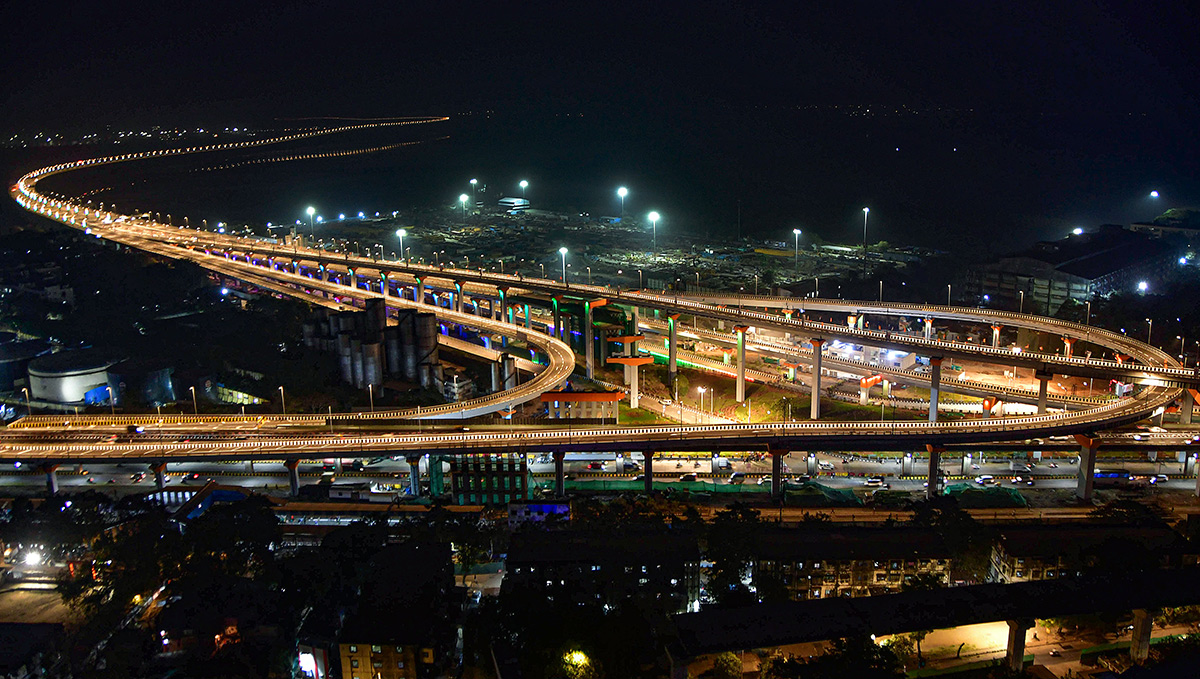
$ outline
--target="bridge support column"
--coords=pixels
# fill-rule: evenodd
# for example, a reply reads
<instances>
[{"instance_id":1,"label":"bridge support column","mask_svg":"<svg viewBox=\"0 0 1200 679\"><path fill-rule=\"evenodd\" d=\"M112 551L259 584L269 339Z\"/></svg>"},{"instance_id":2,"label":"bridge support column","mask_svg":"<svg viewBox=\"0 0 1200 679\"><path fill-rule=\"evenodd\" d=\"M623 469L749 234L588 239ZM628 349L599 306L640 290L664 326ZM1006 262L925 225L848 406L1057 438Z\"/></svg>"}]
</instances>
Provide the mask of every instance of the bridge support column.
<instances>
[{"instance_id":1,"label":"bridge support column","mask_svg":"<svg viewBox=\"0 0 1200 679\"><path fill-rule=\"evenodd\" d=\"M414 497L418 497L421 495L420 488L420 461L422 456L418 455L404 457L409 468L410 494Z\"/></svg>"},{"instance_id":2,"label":"bridge support column","mask_svg":"<svg viewBox=\"0 0 1200 679\"><path fill-rule=\"evenodd\" d=\"M452 294L452 299L453 311L461 313L463 310L463 287L464 283L461 281L454 281L454 291Z\"/></svg>"},{"instance_id":3,"label":"bridge support column","mask_svg":"<svg viewBox=\"0 0 1200 679\"><path fill-rule=\"evenodd\" d=\"M556 450L553 454L554 466L554 493L555 497L560 499L565 497L565 452Z\"/></svg>"},{"instance_id":4,"label":"bridge support column","mask_svg":"<svg viewBox=\"0 0 1200 679\"><path fill-rule=\"evenodd\" d=\"M933 332L933 318L924 318L924 339L931 339Z\"/></svg>"},{"instance_id":5,"label":"bridge support column","mask_svg":"<svg viewBox=\"0 0 1200 679\"><path fill-rule=\"evenodd\" d=\"M42 471L45 473L47 488L47 492L51 495L57 494L59 489L56 472L59 466L58 464L47 463L41 466Z\"/></svg>"},{"instance_id":6,"label":"bridge support column","mask_svg":"<svg viewBox=\"0 0 1200 679\"><path fill-rule=\"evenodd\" d=\"M820 419L821 371L823 339L817 338L812 338L810 342L812 349L812 358L811 362L812 368L811 385L812 389L810 413L810 419L815 421Z\"/></svg>"},{"instance_id":7,"label":"bridge support column","mask_svg":"<svg viewBox=\"0 0 1200 679\"><path fill-rule=\"evenodd\" d=\"M150 468L154 475L156 490L161 491L165 489L165 472L167 464L164 461L159 463L150 464Z\"/></svg>"},{"instance_id":8,"label":"bridge support column","mask_svg":"<svg viewBox=\"0 0 1200 679\"><path fill-rule=\"evenodd\" d=\"M1039 380L1038 395L1038 400L1037 405L1039 414L1045 414L1047 411L1048 385L1049 380L1053 378L1053 374L1040 371L1035 371L1035 377Z\"/></svg>"},{"instance_id":9,"label":"bridge support column","mask_svg":"<svg viewBox=\"0 0 1200 679\"><path fill-rule=\"evenodd\" d=\"M499 304L500 316L498 320L501 322L508 322L506 318L507 302L507 287L497 287L497 292L499 296Z\"/></svg>"},{"instance_id":10,"label":"bridge support column","mask_svg":"<svg viewBox=\"0 0 1200 679\"><path fill-rule=\"evenodd\" d=\"M1064 344L1064 355L1067 359L1072 357L1072 351L1075 340L1074 338L1067 337L1063 336L1062 340Z\"/></svg>"},{"instance_id":11,"label":"bridge support column","mask_svg":"<svg viewBox=\"0 0 1200 679\"><path fill-rule=\"evenodd\" d=\"M782 470L783 458L789 451L781 449L769 448L767 453L770 455L772 463L771 480L771 494L774 499L781 499L783 494L783 485Z\"/></svg>"},{"instance_id":12,"label":"bridge support column","mask_svg":"<svg viewBox=\"0 0 1200 679\"><path fill-rule=\"evenodd\" d=\"M389 290L388 277L386 273L382 273L380 277L380 285L381 295L386 299L389 295Z\"/></svg>"},{"instance_id":13,"label":"bridge support column","mask_svg":"<svg viewBox=\"0 0 1200 679\"><path fill-rule=\"evenodd\" d=\"M667 387L669 393L673 393L676 385L677 371L677 350L678 344L677 327L679 314L670 314L667 319L668 329L668 356ZM740 395L737 401L741 401Z\"/></svg>"},{"instance_id":14,"label":"bridge support column","mask_svg":"<svg viewBox=\"0 0 1200 679\"><path fill-rule=\"evenodd\" d=\"M559 339L563 339L562 324L562 313L560 307L560 300L557 296L551 299L552 307L552 320L553 326L550 335Z\"/></svg>"},{"instance_id":15,"label":"bridge support column","mask_svg":"<svg viewBox=\"0 0 1200 679\"><path fill-rule=\"evenodd\" d=\"M1080 446L1080 457L1076 495L1081 500L1089 501L1093 500L1095 464L1096 453L1101 443L1100 439L1094 439L1077 433L1075 437Z\"/></svg>"},{"instance_id":16,"label":"bridge support column","mask_svg":"<svg viewBox=\"0 0 1200 679\"><path fill-rule=\"evenodd\" d=\"M531 314L530 305L526 303L523 306L524 326L527 330L531 329Z\"/></svg>"},{"instance_id":17,"label":"bridge support column","mask_svg":"<svg viewBox=\"0 0 1200 679\"><path fill-rule=\"evenodd\" d=\"M859 403L862 407L868 405L869 392L869 388L864 386L860 382L859 395Z\"/></svg>"},{"instance_id":18,"label":"bridge support column","mask_svg":"<svg viewBox=\"0 0 1200 679\"><path fill-rule=\"evenodd\" d=\"M1180 424L1191 424L1193 412L1195 404L1195 391L1189 388L1184 390L1179 413L1179 420Z\"/></svg>"},{"instance_id":19,"label":"bridge support column","mask_svg":"<svg viewBox=\"0 0 1200 679\"><path fill-rule=\"evenodd\" d=\"M1022 672L1024 665L1026 635L1033 624L1032 620L1022 619L1024 620L1007 620L1009 630L1005 666L1013 672Z\"/></svg>"},{"instance_id":20,"label":"bridge support column","mask_svg":"<svg viewBox=\"0 0 1200 679\"><path fill-rule=\"evenodd\" d=\"M748 326L739 325L735 327L737 339L736 391L736 401L740 403L745 401L745 349L746 333L748 330Z\"/></svg>"},{"instance_id":21,"label":"bridge support column","mask_svg":"<svg viewBox=\"0 0 1200 679\"><path fill-rule=\"evenodd\" d=\"M590 301L584 301L584 308L585 313L584 322L584 329L583 336L585 344L585 373L588 379L594 378L595 359L594 312L593 310L594 302Z\"/></svg>"},{"instance_id":22,"label":"bridge support column","mask_svg":"<svg viewBox=\"0 0 1200 679\"><path fill-rule=\"evenodd\" d=\"M421 278L415 277L412 289L413 299L416 304L423 304L424 302L423 282Z\"/></svg>"},{"instance_id":23,"label":"bridge support column","mask_svg":"<svg viewBox=\"0 0 1200 679\"><path fill-rule=\"evenodd\" d=\"M298 470L299 460L288 460L284 463L288 473L289 487L290 497L298 497L300 485Z\"/></svg>"},{"instance_id":24,"label":"bridge support column","mask_svg":"<svg viewBox=\"0 0 1200 679\"><path fill-rule=\"evenodd\" d=\"M907 452L902 459L901 466L901 476L911 477L913 475L914 465L914 456L912 452Z\"/></svg>"},{"instance_id":25,"label":"bridge support column","mask_svg":"<svg viewBox=\"0 0 1200 679\"><path fill-rule=\"evenodd\" d=\"M1001 325L991 325L993 331L992 336L992 348L998 348L999 341L1000 337Z\"/></svg>"},{"instance_id":26,"label":"bridge support column","mask_svg":"<svg viewBox=\"0 0 1200 679\"><path fill-rule=\"evenodd\" d=\"M1196 479L1194 493L1195 497L1200 497L1200 473L1196 473L1197 463L1200 459L1197 454L1194 454L1185 461L1185 472L1187 467L1191 466L1191 473L1196 474Z\"/></svg>"},{"instance_id":27,"label":"bridge support column","mask_svg":"<svg viewBox=\"0 0 1200 679\"><path fill-rule=\"evenodd\" d=\"M930 357L931 370L930 375L930 397L928 422L933 423L937 422L940 383L943 358L939 357Z\"/></svg>"},{"instance_id":28,"label":"bridge support column","mask_svg":"<svg viewBox=\"0 0 1200 679\"><path fill-rule=\"evenodd\" d=\"M811 452L807 454L806 463L806 473L811 476L816 476L818 473L818 462L816 454Z\"/></svg>"},{"instance_id":29,"label":"bridge support column","mask_svg":"<svg viewBox=\"0 0 1200 679\"><path fill-rule=\"evenodd\" d=\"M971 467L973 463L973 456L969 453L964 453L961 459L961 469L960 474L964 476L969 476L972 470Z\"/></svg>"},{"instance_id":30,"label":"bridge support column","mask_svg":"<svg viewBox=\"0 0 1200 679\"><path fill-rule=\"evenodd\" d=\"M940 462L941 454L946 450L944 448L931 445L927 445L926 448L929 455L929 462L927 478L926 495L927 500L937 497L940 493L941 483L941 475Z\"/></svg>"},{"instance_id":31,"label":"bridge support column","mask_svg":"<svg viewBox=\"0 0 1200 679\"><path fill-rule=\"evenodd\" d=\"M643 454L643 468L644 492L648 495L652 494L654 478L653 461L655 454L653 451L645 451Z\"/></svg>"},{"instance_id":32,"label":"bridge support column","mask_svg":"<svg viewBox=\"0 0 1200 679\"><path fill-rule=\"evenodd\" d=\"M1133 626L1130 647L1130 656L1132 661L1139 665L1143 664L1148 657L1153 621L1153 617L1147 609L1133 609Z\"/></svg>"}]
</instances>

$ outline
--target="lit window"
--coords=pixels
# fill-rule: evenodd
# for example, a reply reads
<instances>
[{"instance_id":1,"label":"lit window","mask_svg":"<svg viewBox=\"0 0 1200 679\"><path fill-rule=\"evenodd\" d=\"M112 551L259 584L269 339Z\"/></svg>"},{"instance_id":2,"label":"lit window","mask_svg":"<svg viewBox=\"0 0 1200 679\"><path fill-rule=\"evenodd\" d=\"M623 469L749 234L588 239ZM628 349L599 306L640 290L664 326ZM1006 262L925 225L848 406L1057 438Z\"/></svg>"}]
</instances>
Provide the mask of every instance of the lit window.
<instances>
[{"instance_id":1,"label":"lit window","mask_svg":"<svg viewBox=\"0 0 1200 679\"><path fill-rule=\"evenodd\" d=\"M358 668L359 666L359 660L355 659L351 659L351 667L354 668Z\"/></svg>"},{"instance_id":2,"label":"lit window","mask_svg":"<svg viewBox=\"0 0 1200 679\"><path fill-rule=\"evenodd\" d=\"M350 645L349 648L349 652L352 653L356 653L357 651L357 646L355 645Z\"/></svg>"},{"instance_id":3,"label":"lit window","mask_svg":"<svg viewBox=\"0 0 1200 679\"><path fill-rule=\"evenodd\" d=\"M376 645L372 645L371 648L371 652L374 653L381 653L382 651L381 646Z\"/></svg>"}]
</instances>

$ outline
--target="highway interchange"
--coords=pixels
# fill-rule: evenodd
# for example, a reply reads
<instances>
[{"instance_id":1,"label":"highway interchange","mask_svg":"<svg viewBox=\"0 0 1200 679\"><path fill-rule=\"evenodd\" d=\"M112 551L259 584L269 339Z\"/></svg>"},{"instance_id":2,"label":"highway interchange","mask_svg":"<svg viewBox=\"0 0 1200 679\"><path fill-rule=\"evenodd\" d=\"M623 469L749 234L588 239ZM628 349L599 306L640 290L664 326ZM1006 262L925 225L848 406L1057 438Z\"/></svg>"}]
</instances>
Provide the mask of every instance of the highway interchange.
<instances>
[{"instance_id":1,"label":"highway interchange","mask_svg":"<svg viewBox=\"0 0 1200 679\"><path fill-rule=\"evenodd\" d=\"M666 455L686 451L923 451L928 446L980 445L1077 435L1120 443L1120 436L1101 433L1161 412L1200 384L1200 376L1155 347L1090 325L990 309L836 300L723 295L694 298L659 292L563 282L328 252L293 243L290 248L264 241L159 223L143 215L124 215L37 192L37 181L79 168L165 156L245 148L366 127L359 125L267 140L112 156L43 168L23 176L10 191L24 208L101 238L172 258L189 260L220 274L331 308L346 308L368 299L383 299L390 308L415 308L436 313L444 321L469 326L525 343L548 355L549 366L516 388L467 402L417 410L335 414L338 421L357 421L367 427L340 433L326 431L327 415L155 417L29 416L0 434L0 462L49 465L106 462L172 463L348 457L415 457L428 454L520 452L543 455L582 452ZM529 318L491 319L425 303L425 290L460 291L504 300L505 296L602 302L626 309L699 316L743 328L750 343L755 327L826 343L836 340L935 357L1031 368L1045 374L1062 374L1139 384L1134 396L1102 402L1076 397L1068 410L1031 415L941 422L898 421L579 427L514 427L471 432L456 428L415 431L396 422L462 419L513 408L561 386L576 367L576 357L566 342L532 329ZM1003 346L943 340L921 334L869 329L806 318L806 314L847 315L892 318L903 315L941 322L1026 328L1070 340L1065 352L1015 351ZM172 436L110 439L131 423L169 430ZM1068 347L1075 341L1098 349L1083 356L1072 355ZM1193 442L1185 431L1166 445L1182 450ZM814 361L812 351L795 350L796 360ZM1030 400L1031 394L1009 393L1008 398ZM388 124L437 123L441 118Z\"/></svg>"}]
</instances>

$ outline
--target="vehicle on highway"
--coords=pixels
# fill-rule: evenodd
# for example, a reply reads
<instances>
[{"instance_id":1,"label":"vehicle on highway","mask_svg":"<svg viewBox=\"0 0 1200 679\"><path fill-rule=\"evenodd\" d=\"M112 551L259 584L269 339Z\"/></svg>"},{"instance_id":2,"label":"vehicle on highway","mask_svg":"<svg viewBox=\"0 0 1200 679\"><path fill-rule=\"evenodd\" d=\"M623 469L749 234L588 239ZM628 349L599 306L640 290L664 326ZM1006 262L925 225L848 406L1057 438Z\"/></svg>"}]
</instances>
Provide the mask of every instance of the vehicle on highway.
<instances>
[{"instance_id":1,"label":"vehicle on highway","mask_svg":"<svg viewBox=\"0 0 1200 679\"><path fill-rule=\"evenodd\" d=\"M818 468L823 471L833 471L835 468L832 462L826 461L818 461Z\"/></svg>"},{"instance_id":2,"label":"vehicle on highway","mask_svg":"<svg viewBox=\"0 0 1200 679\"><path fill-rule=\"evenodd\" d=\"M890 484L885 482L883 478L879 477L872 477L867 479L864 483L866 487L890 489Z\"/></svg>"},{"instance_id":3,"label":"vehicle on highway","mask_svg":"<svg viewBox=\"0 0 1200 679\"><path fill-rule=\"evenodd\" d=\"M975 483L982 485L988 485L995 484L995 480L993 476L989 475L980 475L975 478Z\"/></svg>"},{"instance_id":4,"label":"vehicle on highway","mask_svg":"<svg viewBox=\"0 0 1200 679\"><path fill-rule=\"evenodd\" d=\"M1033 479L1029 477L1016 476L1009 480L1012 485L1023 485L1030 486L1034 485Z\"/></svg>"},{"instance_id":5,"label":"vehicle on highway","mask_svg":"<svg viewBox=\"0 0 1200 679\"><path fill-rule=\"evenodd\" d=\"M587 464L586 469L592 471L600 471L604 470L605 463L601 462L591 462Z\"/></svg>"},{"instance_id":6,"label":"vehicle on highway","mask_svg":"<svg viewBox=\"0 0 1200 679\"><path fill-rule=\"evenodd\" d=\"M1098 469L1094 471L1093 480L1093 484L1095 488L1115 488L1128 486L1130 482L1130 472L1123 469Z\"/></svg>"},{"instance_id":7,"label":"vehicle on highway","mask_svg":"<svg viewBox=\"0 0 1200 679\"><path fill-rule=\"evenodd\" d=\"M139 483L146 478L147 474L146 472L137 472L130 475L130 480L135 483Z\"/></svg>"},{"instance_id":8,"label":"vehicle on highway","mask_svg":"<svg viewBox=\"0 0 1200 679\"><path fill-rule=\"evenodd\" d=\"M694 482L698 481L698 475L694 473L686 473L678 476L678 481L683 482Z\"/></svg>"},{"instance_id":9,"label":"vehicle on highway","mask_svg":"<svg viewBox=\"0 0 1200 679\"><path fill-rule=\"evenodd\" d=\"M728 480L729 484L740 484L744 483L746 477L744 472L733 472L730 476Z\"/></svg>"}]
</instances>

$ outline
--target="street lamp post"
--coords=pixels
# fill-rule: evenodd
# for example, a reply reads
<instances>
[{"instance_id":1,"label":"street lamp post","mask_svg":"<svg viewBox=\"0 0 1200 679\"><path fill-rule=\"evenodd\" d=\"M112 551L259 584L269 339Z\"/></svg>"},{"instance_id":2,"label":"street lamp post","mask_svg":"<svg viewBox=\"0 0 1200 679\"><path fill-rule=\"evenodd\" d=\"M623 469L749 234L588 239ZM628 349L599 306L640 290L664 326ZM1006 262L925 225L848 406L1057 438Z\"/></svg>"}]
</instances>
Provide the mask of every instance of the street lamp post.
<instances>
[{"instance_id":1,"label":"street lamp post","mask_svg":"<svg viewBox=\"0 0 1200 679\"><path fill-rule=\"evenodd\" d=\"M1023 313L1023 305L1025 293L1022 289L1022 291L1018 291L1019 293L1019 313Z\"/></svg>"},{"instance_id":2,"label":"street lamp post","mask_svg":"<svg viewBox=\"0 0 1200 679\"><path fill-rule=\"evenodd\" d=\"M617 192L620 202L621 216L625 215L624 214L624 205L625 199L628 194L628 189L623 186L618 188Z\"/></svg>"},{"instance_id":3,"label":"street lamp post","mask_svg":"<svg viewBox=\"0 0 1200 679\"><path fill-rule=\"evenodd\" d=\"M467 194L461 194L459 198L462 210L462 218L465 223L465 208L468 198Z\"/></svg>"},{"instance_id":4,"label":"street lamp post","mask_svg":"<svg viewBox=\"0 0 1200 679\"><path fill-rule=\"evenodd\" d=\"M311 206L309 206L306 211L306 212L309 217L310 221L310 237L315 237L315 226L314 222L315 208Z\"/></svg>"},{"instance_id":5,"label":"street lamp post","mask_svg":"<svg viewBox=\"0 0 1200 679\"><path fill-rule=\"evenodd\" d=\"M864 228L863 249L863 253L864 263L866 258L867 242L867 223L869 212L869 207L864 207L862 211L864 215Z\"/></svg>"},{"instance_id":6,"label":"street lamp post","mask_svg":"<svg viewBox=\"0 0 1200 679\"><path fill-rule=\"evenodd\" d=\"M802 232L799 228L794 228L793 230L795 245L794 265L794 269L798 270L798 239Z\"/></svg>"},{"instance_id":7,"label":"street lamp post","mask_svg":"<svg viewBox=\"0 0 1200 679\"><path fill-rule=\"evenodd\" d=\"M105 386L108 393L110 404L110 413L115 416L115 401L111 387L112 386Z\"/></svg>"},{"instance_id":8,"label":"street lamp post","mask_svg":"<svg viewBox=\"0 0 1200 679\"><path fill-rule=\"evenodd\" d=\"M656 225L660 215L657 211L653 211L648 214L648 218L652 221L652 247L655 251L657 250L656 239Z\"/></svg>"},{"instance_id":9,"label":"street lamp post","mask_svg":"<svg viewBox=\"0 0 1200 679\"><path fill-rule=\"evenodd\" d=\"M472 178L469 183L471 184L472 188L472 202L473 206L477 204L476 193L476 188L478 181L476 178Z\"/></svg>"},{"instance_id":10,"label":"street lamp post","mask_svg":"<svg viewBox=\"0 0 1200 679\"><path fill-rule=\"evenodd\" d=\"M589 266L585 267L588 273L588 285L592 285L593 280L592 279L592 268Z\"/></svg>"},{"instance_id":11,"label":"street lamp post","mask_svg":"<svg viewBox=\"0 0 1200 679\"><path fill-rule=\"evenodd\" d=\"M640 269L638 270L639 276L639 290L643 289L643 271L644 270Z\"/></svg>"},{"instance_id":12,"label":"street lamp post","mask_svg":"<svg viewBox=\"0 0 1200 679\"><path fill-rule=\"evenodd\" d=\"M947 284L947 306L951 306L951 292L952 288L951 284Z\"/></svg>"},{"instance_id":13,"label":"street lamp post","mask_svg":"<svg viewBox=\"0 0 1200 679\"><path fill-rule=\"evenodd\" d=\"M405 254L405 250L403 242L404 237L407 235L406 229L401 228L401 229L396 230L395 234L399 240L400 254L404 257L406 266L408 263L408 259Z\"/></svg>"},{"instance_id":14,"label":"street lamp post","mask_svg":"<svg viewBox=\"0 0 1200 679\"><path fill-rule=\"evenodd\" d=\"M1090 316L1091 302L1090 300L1086 302L1086 306L1085 325L1090 325Z\"/></svg>"},{"instance_id":15,"label":"street lamp post","mask_svg":"<svg viewBox=\"0 0 1200 679\"><path fill-rule=\"evenodd\" d=\"M754 287L755 292L755 296L758 296L759 292L759 284L758 286L759 279L759 275L754 273L755 289Z\"/></svg>"},{"instance_id":16,"label":"street lamp post","mask_svg":"<svg viewBox=\"0 0 1200 679\"><path fill-rule=\"evenodd\" d=\"M277 387L281 397L281 410L282 414L286 414L286 405L285 394L283 386Z\"/></svg>"},{"instance_id":17,"label":"street lamp post","mask_svg":"<svg viewBox=\"0 0 1200 679\"><path fill-rule=\"evenodd\" d=\"M1148 324L1147 340L1147 344L1151 344L1151 339L1153 323L1153 319L1147 318L1146 321Z\"/></svg>"},{"instance_id":18,"label":"street lamp post","mask_svg":"<svg viewBox=\"0 0 1200 679\"><path fill-rule=\"evenodd\" d=\"M526 198L526 190L529 184L528 180L520 180L519 185L522 191L522 199L525 200Z\"/></svg>"},{"instance_id":19,"label":"street lamp post","mask_svg":"<svg viewBox=\"0 0 1200 679\"><path fill-rule=\"evenodd\" d=\"M881 304L882 302L883 290L883 282L881 279L879 282L879 291L878 300Z\"/></svg>"},{"instance_id":20,"label":"street lamp post","mask_svg":"<svg viewBox=\"0 0 1200 679\"><path fill-rule=\"evenodd\" d=\"M31 411L30 394L27 388L22 387L22 391L25 397L27 406L27 416L31 416Z\"/></svg>"},{"instance_id":21,"label":"street lamp post","mask_svg":"<svg viewBox=\"0 0 1200 679\"><path fill-rule=\"evenodd\" d=\"M189 390L191 393L192 398L194 407L194 414L198 415L198 402L196 394L195 387L193 386L189 386Z\"/></svg>"},{"instance_id":22,"label":"street lamp post","mask_svg":"<svg viewBox=\"0 0 1200 679\"><path fill-rule=\"evenodd\" d=\"M373 384L368 383L370 410L373 414L374 411L373 390Z\"/></svg>"},{"instance_id":23,"label":"street lamp post","mask_svg":"<svg viewBox=\"0 0 1200 679\"><path fill-rule=\"evenodd\" d=\"M568 249L564 246L560 247L558 251L561 256L562 260L562 281L564 285L567 285L566 272L566 263L565 259L568 252Z\"/></svg>"}]
</instances>

